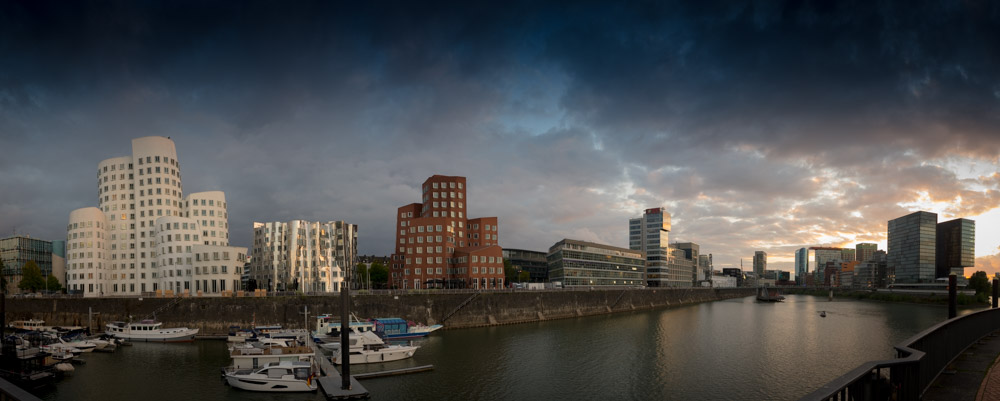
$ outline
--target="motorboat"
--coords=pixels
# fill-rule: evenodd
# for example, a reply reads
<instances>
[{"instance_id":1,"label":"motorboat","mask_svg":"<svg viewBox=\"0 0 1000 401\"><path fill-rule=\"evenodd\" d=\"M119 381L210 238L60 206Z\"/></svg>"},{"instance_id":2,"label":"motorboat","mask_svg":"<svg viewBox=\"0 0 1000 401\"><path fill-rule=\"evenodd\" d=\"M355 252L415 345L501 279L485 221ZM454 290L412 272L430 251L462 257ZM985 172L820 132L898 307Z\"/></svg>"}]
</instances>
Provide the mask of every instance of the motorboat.
<instances>
[{"instance_id":1,"label":"motorboat","mask_svg":"<svg viewBox=\"0 0 1000 401\"><path fill-rule=\"evenodd\" d=\"M80 340L66 341L59 337L58 341L65 346L77 349L85 353L91 352L99 346L95 343L90 341Z\"/></svg>"},{"instance_id":2,"label":"motorboat","mask_svg":"<svg viewBox=\"0 0 1000 401\"><path fill-rule=\"evenodd\" d=\"M409 358L413 356L419 346L389 345L385 344L381 338L373 332L364 332L355 337L358 340L349 346L349 356L351 364L358 364L386 362ZM331 361L336 364L342 364L342 352L335 352L331 358Z\"/></svg>"},{"instance_id":3,"label":"motorboat","mask_svg":"<svg viewBox=\"0 0 1000 401\"><path fill-rule=\"evenodd\" d=\"M127 340L145 342L189 342L194 340L194 336L198 333L199 329L190 329L185 327L177 328L162 328L162 323L152 320L143 320L137 323L133 322L114 322L106 324L106 333L115 337Z\"/></svg>"},{"instance_id":4,"label":"motorboat","mask_svg":"<svg viewBox=\"0 0 1000 401\"><path fill-rule=\"evenodd\" d=\"M308 362L312 362L315 355L313 348L306 346L299 346L283 347L277 346L261 347L235 347L229 352L233 362L229 368L237 370L246 369L255 369L274 362L295 361Z\"/></svg>"},{"instance_id":5,"label":"motorboat","mask_svg":"<svg viewBox=\"0 0 1000 401\"><path fill-rule=\"evenodd\" d=\"M288 361L284 361L276 363L270 363L263 367L253 370L226 370L225 377L226 381L230 386L244 390L266 392L308 392L317 390L317 383L314 379L316 375L316 369L310 362Z\"/></svg>"},{"instance_id":6,"label":"motorboat","mask_svg":"<svg viewBox=\"0 0 1000 401\"><path fill-rule=\"evenodd\" d=\"M825 318L827 316L826 311L820 311L820 316Z\"/></svg>"},{"instance_id":7,"label":"motorboat","mask_svg":"<svg viewBox=\"0 0 1000 401\"><path fill-rule=\"evenodd\" d=\"M10 323L8 327L15 329L15 331L48 331L49 327L44 325L45 321L41 320L30 319L28 320L16 320Z\"/></svg>"},{"instance_id":8,"label":"motorboat","mask_svg":"<svg viewBox=\"0 0 1000 401\"><path fill-rule=\"evenodd\" d=\"M320 338L327 337L340 338L341 332L341 323L339 318L329 314L325 314L317 316L316 321L316 329L313 335ZM349 325L351 332L358 333L362 332L375 331L375 323L361 320L351 313Z\"/></svg>"},{"instance_id":9,"label":"motorboat","mask_svg":"<svg viewBox=\"0 0 1000 401\"><path fill-rule=\"evenodd\" d=\"M373 320L376 333L387 340L397 340L424 337L434 331L442 328L444 326L439 324L430 326L420 324L398 318L377 318Z\"/></svg>"}]
</instances>

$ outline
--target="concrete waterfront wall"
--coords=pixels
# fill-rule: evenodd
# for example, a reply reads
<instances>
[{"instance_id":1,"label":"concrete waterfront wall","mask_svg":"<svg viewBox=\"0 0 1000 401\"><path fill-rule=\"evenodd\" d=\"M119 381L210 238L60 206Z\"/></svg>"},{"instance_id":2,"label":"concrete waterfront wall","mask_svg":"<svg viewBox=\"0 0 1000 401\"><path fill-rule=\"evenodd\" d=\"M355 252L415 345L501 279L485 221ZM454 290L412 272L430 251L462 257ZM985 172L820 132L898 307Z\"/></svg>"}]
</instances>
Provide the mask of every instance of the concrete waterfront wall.
<instances>
[{"instance_id":1,"label":"concrete waterfront wall","mask_svg":"<svg viewBox=\"0 0 1000 401\"><path fill-rule=\"evenodd\" d=\"M353 296L351 310L359 317L396 317L428 324L443 324L448 328L457 328L518 323L684 305L754 295L753 289L596 289L588 291L574 290L498 292L464 293L429 292L368 295L359 293ZM96 331L102 331L106 323L119 320L140 319L159 309L155 317L170 327L183 326L200 329L202 334L225 334L232 325L242 326L272 324L279 324L287 328L306 328L306 321L301 313L306 305L309 309L308 327L314 329L314 315L328 313L339 314L339 296L288 296L259 298L184 298L177 301L167 298L121 298L7 299L7 321L32 318L45 320L47 325L64 326L87 326L88 307L93 310L92 323Z\"/></svg>"}]
</instances>

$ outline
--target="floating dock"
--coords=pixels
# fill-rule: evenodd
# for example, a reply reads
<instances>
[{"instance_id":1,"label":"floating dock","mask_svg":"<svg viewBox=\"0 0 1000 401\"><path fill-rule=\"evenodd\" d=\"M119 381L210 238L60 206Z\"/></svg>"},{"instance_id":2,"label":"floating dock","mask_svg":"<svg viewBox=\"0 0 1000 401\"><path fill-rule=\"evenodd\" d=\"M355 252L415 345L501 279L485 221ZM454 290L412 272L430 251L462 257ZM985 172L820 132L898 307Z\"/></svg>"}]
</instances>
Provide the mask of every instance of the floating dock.
<instances>
[{"instance_id":1,"label":"floating dock","mask_svg":"<svg viewBox=\"0 0 1000 401\"><path fill-rule=\"evenodd\" d=\"M369 399L369 393L366 388L359 383L354 377L350 377L350 389L342 389L342 377L330 361L313 342L309 345L315 350L315 358L319 365L323 376L316 379L321 391L323 391L327 400L338 400Z\"/></svg>"},{"instance_id":2,"label":"floating dock","mask_svg":"<svg viewBox=\"0 0 1000 401\"><path fill-rule=\"evenodd\" d=\"M361 380L368 379L391 376L413 373L428 371L433 370L434 366L432 365L424 365L415 367L396 369L376 372L362 373L352 375L352 378Z\"/></svg>"}]
</instances>

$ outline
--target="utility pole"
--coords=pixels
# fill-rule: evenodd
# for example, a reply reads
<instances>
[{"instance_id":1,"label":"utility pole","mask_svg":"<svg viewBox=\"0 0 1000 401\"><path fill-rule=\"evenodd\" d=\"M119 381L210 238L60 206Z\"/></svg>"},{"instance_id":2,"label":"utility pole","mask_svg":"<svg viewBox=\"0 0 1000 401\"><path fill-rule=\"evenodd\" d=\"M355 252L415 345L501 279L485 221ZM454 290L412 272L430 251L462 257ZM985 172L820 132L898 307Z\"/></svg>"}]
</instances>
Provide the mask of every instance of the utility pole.
<instances>
[{"instance_id":1,"label":"utility pole","mask_svg":"<svg viewBox=\"0 0 1000 401\"><path fill-rule=\"evenodd\" d=\"M304 311L300 313L304 315L304 326L307 332L309 331L308 317L309 317L308 309L308 305L304 305Z\"/></svg>"}]
</instances>

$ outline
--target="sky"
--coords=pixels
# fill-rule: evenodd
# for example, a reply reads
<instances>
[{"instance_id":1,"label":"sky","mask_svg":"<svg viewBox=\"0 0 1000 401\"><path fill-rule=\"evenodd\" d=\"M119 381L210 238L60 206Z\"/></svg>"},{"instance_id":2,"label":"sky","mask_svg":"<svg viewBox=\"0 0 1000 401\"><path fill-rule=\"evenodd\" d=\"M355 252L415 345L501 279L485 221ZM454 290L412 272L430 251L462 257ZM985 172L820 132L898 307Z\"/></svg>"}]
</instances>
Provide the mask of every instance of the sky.
<instances>
[{"instance_id":1,"label":"sky","mask_svg":"<svg viewBox=\"0 0 1000 401\"><path fill-rule=\"evenodd\" d=\"M1000 3L989 1L864 1L502 2L281 2L9 1L0 3L0 236L15 233L48 239L63 239L69 212L98 204L93 172L100 160L131 154L130 139L153 135L170 136L176 143L186 193L220 189L227 195L232 246L251 246L252 221L343 220L359 225L359 253L386 255L392 250L396 207L420 201L420 184L433 174L467 176L469 216L499 216L501 247L543 250L565 237L628 247L627 222L647 208L665 207L673 218L671 241L694 242L713 257L717 269L751 263L755 249L769 253L769 268L792 270L793 250L806 246L852 246L858 242L885 243L888 220L920 209L938 212L940 221L963 216L977 221L977 270L1000 271L1000 45Z\"/></svg>"}]
</instances>

